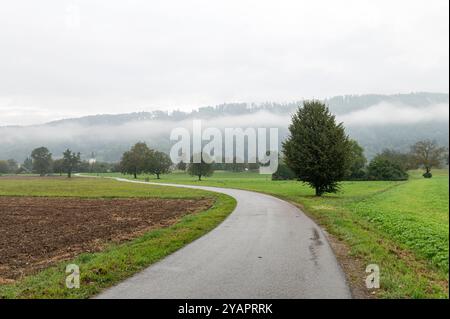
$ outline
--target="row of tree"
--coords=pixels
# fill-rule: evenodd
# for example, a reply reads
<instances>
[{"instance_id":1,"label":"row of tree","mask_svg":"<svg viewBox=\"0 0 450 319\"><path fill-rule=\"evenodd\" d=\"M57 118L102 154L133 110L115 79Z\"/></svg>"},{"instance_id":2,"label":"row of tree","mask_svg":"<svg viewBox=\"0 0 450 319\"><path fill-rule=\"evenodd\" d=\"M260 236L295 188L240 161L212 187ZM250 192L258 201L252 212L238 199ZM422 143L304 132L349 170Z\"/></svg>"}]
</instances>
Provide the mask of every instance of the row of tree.
<instances>
[{"instance_id":1,"label":"row of tree","mask_svg":"<svg viewBox=\"0 0 450 319\"><path fill-rule=\"evenodd\" d=\"M169 173L172 165L171 159L167 154L151 149L144 142L140 142L132 146L130 150L124 153L119 164L120 171L125 174L132 174L136 179L138 174L147 173L156 175L157 179L161 179L159 175Z\"/></svg>"},{"instance_id":2,"label":"row of tree","mask_svg":"<svg viewBox=\"0 0 450 319\"><path fill-rule=\"evenodd\" d=\"M70 179L74 170L76 170L81 163L81 156L79 152L75 153L68 149L63 152L63 157L57 160L53 160L52 155L49 150L45 147L40 147L33 150L31 154L32 171L39 174L41 176L43 176L53 172L59 172L61 175L64 171Z\"/></svg>"},{"instance_id":3,"label":"row of tree","mask_svg":"<svg viewBox=\"0 0 450 319\"><path fill-rule=\"evenodd\" d=\"M134 176L134 178L143 173L156 175L156 179L160 179L160 175L169 173L173 167L173 164L170 158L167 154L151 149L143 142L138 142L128 151L124 153L119 164L119 170L124 174L129 174ZM214 171L214 164L203 160L203 157L200 163L192 163L188 164L181 162L176 165L176 168L180 170L186 171L193 176L197 176L200 181L203 176L211 176Z\"/></svg>"},{"instance_id":4,"label":"row of tree","mask_svg":"<svg viewBox=\"0 0 450 319\"><path fill-rule=\"evenodd\" d=\"M403 153L387 149L379 154L377 154L367 167L367 179L370 180L386 179L391 180L407 179L408 177L407 171L414 169L424 169L423 177L428 178L432 178L431 168L440 168L444 163L448 163L448 152L447 148L440 146L435 142L430 140L422 140L424 141L419 141L410 147L410 152L406 153Z\"/></svg>"},{"instance_id":5,"label":"row of tree","mask_svg":"<svg viewBox=\"0 0 450 319\"><path fill-rule=\"evenodd\" d=\"M0 175L3 174L9 174L16 173L19 167L18 163L13 159L8 159L10 160L0 160Z\"/></svg>"},{"instance_id":6,"label":"row of tree","mask_svg":"<svg viewBox=\"0 0 450 319\"><path fill-rule=\"evenodd\" d=\"M102 173L116 170L117 165L109 163L90 161L82 161L80 152L76 153L68 149L64 151L61 158L57 159L53 159L52 154L46 147L40 147L33 150L30 156L26 158L22 164L18 164L15 160L11 159L6 161L0 159L0 174L10 174L33 173L42 176L54 173L59 175L66 174L70 178L74 172L91 172Z\"/></svg>"},{"instance_id":7,"label":"row of tree","mask_svg":"<svg viewBox=\"0 0 450 319\"><path fill-rule=\"evenodd\" d=\"M351 162L350 169L345 177L346 180L404 180L408 179L408 170L410 170L422 168L426 172L422 175L426 178L432 178L431 168L440 168L448 159L448 152L446 148L439 146L436 142L429 140L425 140L417 142L410 147L410 152L404 153L389 149L384 150L373 158L367 166L363 148L358 145L355 141L352 141Z\"/></svg>"}]
</instances>

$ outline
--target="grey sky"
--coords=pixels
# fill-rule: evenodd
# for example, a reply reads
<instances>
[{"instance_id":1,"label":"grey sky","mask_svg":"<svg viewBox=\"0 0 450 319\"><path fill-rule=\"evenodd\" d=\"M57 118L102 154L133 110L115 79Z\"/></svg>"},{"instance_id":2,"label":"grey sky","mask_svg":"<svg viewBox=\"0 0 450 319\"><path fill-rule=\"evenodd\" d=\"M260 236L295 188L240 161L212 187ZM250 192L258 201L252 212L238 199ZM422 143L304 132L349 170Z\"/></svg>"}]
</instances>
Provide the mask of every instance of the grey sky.
<instances>
[{"instance_id":1,"label":"grey sky","mask_svg":"<svg viewBox=\"0 0 450 319\"><path fill-rule=\"evenodd\" d=\"M317 0L313 1L181 0L177 1L59 0L3 1L0 7L0 125L38 123L58 118L101 113L114 113L158 109L190 109L194 107L237 101L257 102L266 101L288 101L314 97L321 98L340 94L393 93L419 91L448 92L449 80L449 4L448 0Z\"/></svg>"}]
</instances>

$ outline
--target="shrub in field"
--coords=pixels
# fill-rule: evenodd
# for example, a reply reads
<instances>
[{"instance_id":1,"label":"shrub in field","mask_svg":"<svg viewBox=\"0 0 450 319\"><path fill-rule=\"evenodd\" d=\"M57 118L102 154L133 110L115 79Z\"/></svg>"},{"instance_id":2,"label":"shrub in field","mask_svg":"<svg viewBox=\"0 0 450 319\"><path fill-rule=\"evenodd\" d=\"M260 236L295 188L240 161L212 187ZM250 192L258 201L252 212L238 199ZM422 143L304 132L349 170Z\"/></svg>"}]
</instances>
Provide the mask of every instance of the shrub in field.
<instances>
[{"instance_id":1,"label":"shrub in field","mask_svg":"<svg viewBox=\"0 0 450 319\"><path fill-rule=\"evenodd\" d=\"M378 180L393 181L408 180L408 174L398 164L385 159L380 157L375 157L370 163L367 170L367 180Z\"/></svg>"},{"instance_id":2,"label":"shrub in field","mask_svg":"<svg viewBox=\"0 0 450 319\"><path fill-rule=\"evenodd\" d=\"M391 162L395 163L399 166L405 171L406 171L418 168L416 162L411 154L407 153L403 153L392 149L386 148L381 152L382 153L377 154L377 157L385 159Z\"/></svg>"},{"instance_id":3,"label":"shrub in field","mask_svg":"<svg viewBox=\"0 0 450 319\"><path fill-rule=\"evenodd\" d=\"M364 149L359 145L357 141L353 140L349 140L351 153L350 160L351 164L349 169L346 175L345 180L362 180L366 177L366 173L365 168L367 161L366 157L364 155Z\"/></svg>"},{"instance_id":4,"label":"shrub in field","mask_svg":"<svg viewBox=\"0 0 450 319\"><path fill-rule=\"evenodd\" d=\"M427 172L423 174L423 177L426 178L432 178L432 173L431 172Z\"/></svg>"}]
</instances>

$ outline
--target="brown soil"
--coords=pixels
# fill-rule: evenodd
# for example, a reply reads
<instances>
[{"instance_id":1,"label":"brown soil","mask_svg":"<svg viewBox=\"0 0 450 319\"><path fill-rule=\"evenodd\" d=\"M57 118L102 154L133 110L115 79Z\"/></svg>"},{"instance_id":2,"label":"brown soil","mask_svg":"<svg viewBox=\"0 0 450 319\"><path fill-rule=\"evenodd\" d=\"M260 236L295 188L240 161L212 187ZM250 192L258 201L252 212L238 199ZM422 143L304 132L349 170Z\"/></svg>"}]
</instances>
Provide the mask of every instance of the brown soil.
<instances>
[{"instance_id":1,"label":"brown soil","mask_svg":"<svg viewBox=\"0 0 450 319\"><path fill-rule=\"evenodd\" d=\"M41 197L12 197L0 196L0 284L10 282L35 271L46 267L58 261L70 259L83 252L91 252L98 251L111 242L117 243L134 238L151 229L168 226L174 223L184 215L204 210L210 207L213 203L213 199L200 199L196 200L178 199L96 199Z\"/></svg>"}]
</instances>

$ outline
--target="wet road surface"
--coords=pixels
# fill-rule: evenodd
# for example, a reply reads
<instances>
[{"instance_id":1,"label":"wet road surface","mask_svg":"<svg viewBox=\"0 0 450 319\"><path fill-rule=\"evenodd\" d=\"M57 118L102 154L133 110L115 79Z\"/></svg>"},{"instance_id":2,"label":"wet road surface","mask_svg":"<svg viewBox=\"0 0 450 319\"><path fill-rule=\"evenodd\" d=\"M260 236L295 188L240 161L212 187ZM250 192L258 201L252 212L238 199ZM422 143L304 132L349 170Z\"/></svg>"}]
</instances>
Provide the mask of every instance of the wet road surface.
<instances>
[{"instance_id":1,"label":"wet road surface","mask_svg":"<svg viewBox=\"0 0 450 319\"><path fill-rule=\"evenodd\" d=\"M128 279L96 296L96 298L351 298L351 294L343 274L330 247L324 234L319 227L296 207L287 202L271 196L250 191L200 186L165 184L158 185L193 188L223 193L233 197L237 200L237 208L220 225L207 234ZM120 182L147 183L118 178Z\"/></svg>"}]
</instances>

